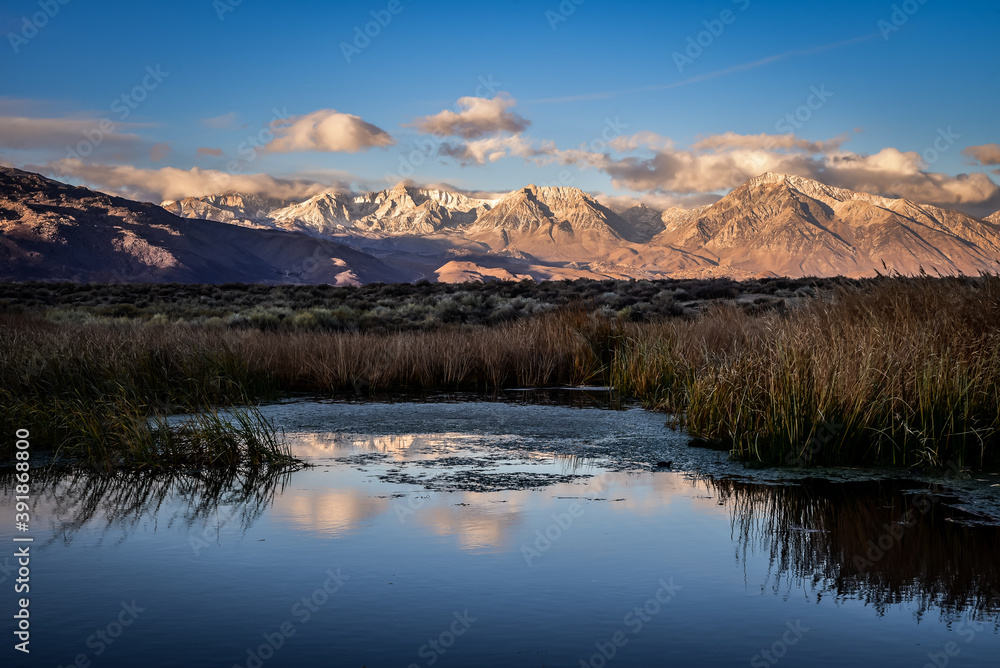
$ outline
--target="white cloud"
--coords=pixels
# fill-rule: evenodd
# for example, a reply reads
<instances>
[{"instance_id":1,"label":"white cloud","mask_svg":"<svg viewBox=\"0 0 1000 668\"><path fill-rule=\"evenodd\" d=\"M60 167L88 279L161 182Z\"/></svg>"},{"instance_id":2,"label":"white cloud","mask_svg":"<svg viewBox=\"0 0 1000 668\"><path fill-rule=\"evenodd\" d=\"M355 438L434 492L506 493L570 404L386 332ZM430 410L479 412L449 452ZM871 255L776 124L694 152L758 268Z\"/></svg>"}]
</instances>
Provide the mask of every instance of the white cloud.
<instances>
[{"instance_id":1,"label":"white cloud","mask_svg":"<svg viewBox=\"0 0 1000 668\"><path fill-rule=\"evenodd\" d=\"M616 187L633 191L675 196L727 191L764 172L787 173L815 179L828 184L875 194L903 197L919 202L955 207L959 206L979 212L977 205L987 206L1000 202L1000 189L986 174L950 175L927 171L920 153L888 147L873 154L861 154L841 149L845 136L819 142L804 140L791 135L741 135L729 133L704 138L688 149L677 149L671 141L649 132L615 138L608 146L619 154L640 152L645 155L615 155L578 149L561 150L550 144L543 144L533 159L539 162L553 161L598 169L608 174ZM988 159L991 153L979 152Z\"/></svg>"},{"instance_id":2,"label":"white cloud","mask_svg":"<svg viewBox=\"0 0 1000 668\"><path fill-rule=\"evenodd\" d=\"M457 102L458 111L445 110L433 115L419 118L409 125L425 133L443 136L457 136L466 139L474 139L504 132L514 134L522 132L530 125L529 121L510 110L517 102L507 94L500 91L494 98L462 97Z\"/></svg>"},{"instance_id":3,"label":"white cloud","mask_svg":"<svg viewBox=\"0 0 1000 668\"><path fill-rule=\"evenodd\" d=\"M509 155L513 155L526 158L533 156L538 152L531 147L531 141L520 135L489 137L468 142L450 143L443 143L438 150L440 154L458 159L463 165L474 164L481 165L498 160Z\"/></svg>"},{"instance_id":4,"label":"white cloud","mask_svg":"<svg viewBox=\"0 0 1000 668\"><path fill-rule=\"evenodd\" d=\"M274 153L303 152L307 151L340 152L354 153L376 147L383 147L393 144L395 140L385 131L355 115L341 113L331 109L321 109L309 114L275 122L272 126L276 136L274 140L267 145L266 151Z\"/></svg>"}]
</instances>

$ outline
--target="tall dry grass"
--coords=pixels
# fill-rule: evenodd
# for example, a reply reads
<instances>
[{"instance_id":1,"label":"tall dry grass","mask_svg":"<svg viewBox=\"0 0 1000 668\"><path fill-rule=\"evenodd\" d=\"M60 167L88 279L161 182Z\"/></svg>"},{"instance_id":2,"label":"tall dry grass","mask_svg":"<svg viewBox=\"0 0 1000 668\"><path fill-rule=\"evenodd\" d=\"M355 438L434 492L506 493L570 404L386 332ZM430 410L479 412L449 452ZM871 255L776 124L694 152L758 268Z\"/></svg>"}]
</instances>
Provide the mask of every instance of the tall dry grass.
<instances>
[{"instance_id":1,"label":"tall dry grass","mask_svg":"<svg viewBox=\"0 0 1000 668\"><path fill-rule=\"evenodd\" d=\"M741 458L770 463L939 464L978 465L997 460L1000 420L1000 277L988 276L973 279L883 278L845 287L793 310L751 314L734 306L713 308L701 316L653 323L626 323L579 310L568 310L500 325L386 333L257 330L134 322L57 325L38 317L0 315L0 420L5 431L35 424L50 444L72 444L81 453L101 443L100 424L109 425L100 452L121 451L139 436L115 437L149 415L252 402L288 391L336 392L490 388L605 383L673 415L695 435L722 442Z\"/></svg>"},{"instance_id":2,"label":"tall dry grass","mask_svg":"<svg viewBox=\"0 0 1000 668\"><path fill-rule=\"evenodd\" d=\"M997 458L1000 423L1000 277L990 276L977 279L885 278L838 290L835 294L794 311L749 318L732 308L717 308L697 320L664 324L658 332L645 328L621 346L613 369L614 383L624 390L651 400L665 410L683 413L683 423L696 435L724 442L741 458L771 463L931 464L980 465Z\"/></svg>"}]
</instances>

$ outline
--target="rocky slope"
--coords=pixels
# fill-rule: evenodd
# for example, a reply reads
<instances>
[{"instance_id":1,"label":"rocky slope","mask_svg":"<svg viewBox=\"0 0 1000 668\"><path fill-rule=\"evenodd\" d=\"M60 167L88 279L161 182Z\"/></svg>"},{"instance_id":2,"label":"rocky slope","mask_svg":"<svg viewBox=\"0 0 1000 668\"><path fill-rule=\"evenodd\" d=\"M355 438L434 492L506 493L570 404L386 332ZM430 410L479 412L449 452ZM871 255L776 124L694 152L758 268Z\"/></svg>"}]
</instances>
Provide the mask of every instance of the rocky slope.
<instances>
[{"instance_id":1,"label":"rocky slope","mask_svg":"<svg viewBox=\"0 0 1000 668\"><path fill-rule=\"evenodd\" d=\"M267 229L252 229L214 221L178 217L157 206L106 195L54 181L32 173L10 168L0 168L0 280L157 281L210 283L227 282L272 282L353 284L389 280L412 280L415 276L341 244L301 234Z\"/></svg>"},{"instance_id":2,"label":"rocky slope","mask_svg":"<svg viewBox=\"0 0 1000 668\"><path fill-rule=\"evenodd\" d=\"M578 261L605 260L623 246L643 239L643 234L626 220L578 189L567 187L539 187L530 185L505 196L464 231L465 237L485 243L494 251L526 253L534 257L552 261Z\"/></svg>"},{"instance_id":3,"label":"rocky slope","mask_svg":"<svg viewBox=\"0 0 1000 668\"><path fill-rule=\"evenodd\" d=\"M752 276L769 274L793 276L870 275L879 272L965 274L1000 270L1000 226L955 211L831 187L810 179L770 173L752 179L709 207L687 212L672 210L664 213L665 230L651 240L651 244L698 254L716 265L701 271L706 275Z\"/></svg>"},{"instance_id":4,"label":"rocky slope","mask_svg":"<svg viewBox=\"0 0 1000 668\"><path fill-rule=\"evenodd\" d=\"M647 239L664 230L665 226L663 219L663 213L654 209L650 208L643 204L639 204L624 211L619 215L630 224L637 235Z\"/></svg>"},{"instance_id":5,"label":"rocky slope","mask_svg":"<svg viewBox=\"0 0 1000 668\"><path fill-rule=\"evenodd\" d=\"M359 195L330 192L317 195L305 201L270 211L265 218L278 227L327 234L348 230L385 235L430 234L444 229L472 223L491 206L491 201L467 197L462 194L432 189L423 189L399 184L391 189Z\"/></svg>"},{"instance_id":6,"label":"rocky slope","mask_svg":"<svg viewBox=\"0 0 1000 668\"><path fill-rule=\"evenodd\" d=\"M690 210L675 208L660 212L641 205L616 213L577 188L528 186L491 201L448 191L400 185L386 190L361 194L326 192L296 204L236 193L164 203L163 208L110 197L7 168L0 179L0 278L42 277L105 280L363 282L426 279L443 281L646 277L863 276L880 272L966 274L1000 270L1000 212L983 221L956 211L827 186L811 179L768 173L748 181L712 205Z\"/></svg>"},{"instance_id":7,"label":"rocky slope","mask_svg":"<svg viewBox=\"0 0 1000 668\"><path fill-rule=\"evenodd\" d=\"M267 226L270 212L290 205L295 202L259 195L234 192L232 193L197 198L191 197L178 201L164 201L161 205L165 210L180 217L202 219L254 227Z\"/></svg>"}]
</instances>

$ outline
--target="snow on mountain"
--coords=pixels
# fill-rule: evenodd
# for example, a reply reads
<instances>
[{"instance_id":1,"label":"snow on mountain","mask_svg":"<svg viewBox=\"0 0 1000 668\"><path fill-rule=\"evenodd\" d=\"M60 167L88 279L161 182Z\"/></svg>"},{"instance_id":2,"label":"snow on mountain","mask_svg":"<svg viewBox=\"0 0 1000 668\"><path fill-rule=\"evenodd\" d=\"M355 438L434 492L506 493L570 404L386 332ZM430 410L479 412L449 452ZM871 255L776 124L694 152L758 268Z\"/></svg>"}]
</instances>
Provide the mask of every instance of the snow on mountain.
<instances>
[{"instance_id":1,"label":"snow on mountain","mask_svg":"<svg viewBox=\"0 0 1000 668\"><path fill-rule=\"evenodd\" d=\"M269 215L272 211L290 205L291 201L277 199L261 195L233 192L224 194L197 198L191 197L176 201L164 201L160 206L172 214L185 218L191 218L238 224L251 227L265 225L270 222Z\"/></svg>"},{"instance_id":2,"label":"snow on mountain","mask_svg":"<svg viewBox=\"0 0 1000 668\"><path fill-rule=\"evenodd\" d=\"M338 193L323 193L301 202L270 212L269 217L278 227L304 230L323 234L352 230L389 235L416 234L430 234L443 229L472 223L482 213L488 210L493 201L473 198L454 192L420 188L398 184L394 188L357 195Z\"/></svg>"},{"instance_id":3,"label":"snow on mountain","mask_svg":"<svg viewBox=\"0 0 1000 668\"><path fill-rule=\"evenodd\" d=\"M421 275L457 280L529 275L539 278L590 276L674 276L683 277L785 275L870 275L885 271L972 274L1000 269L1000 212L982 221L957 211L830 186L808 178L768 172L748 181L714 204L694 209L669 208L661 213L641 204L617 214L578 188L527 186L496 199L480 199L447 190L404 185L361 194L326 192L300 202L283 202L237 193L167 202L162 206L184 217L305 232L314 237L327 237Z\"/></svg>"},{"instance_id":4,"label":"snow on mountain","mask_svg":"<svg viewBox=\"0 0 1000 668\"><path fill-rule=\"evenodd\" d=\"M833 187L802 177L768 173L748 181L714 204L695 211L664 213L666 229L650 243L700 254L718 264L708 274L741 276L767 274L796 276L811 275L872 275L877 271L897 271L904 274L925 272L946 274L996 271L1000 248L998 229L960 212Z\"/></svg>"},{"instance_id":5,"label":"snow on mountain","mask_svg":"<svg viewBox=\"0 0 1000 668\"><path fill-rule=\"evenodd\" d=\"M274 229L255 229L203 219L178 217L155 205L128 200L61 183L30 172L0 167L0 278L7 280L45 280L220 283L227 282L274 283L326 283L342 285L382 281L412 281L420 275L330 240Z\"/></svg>"}]
</instances>

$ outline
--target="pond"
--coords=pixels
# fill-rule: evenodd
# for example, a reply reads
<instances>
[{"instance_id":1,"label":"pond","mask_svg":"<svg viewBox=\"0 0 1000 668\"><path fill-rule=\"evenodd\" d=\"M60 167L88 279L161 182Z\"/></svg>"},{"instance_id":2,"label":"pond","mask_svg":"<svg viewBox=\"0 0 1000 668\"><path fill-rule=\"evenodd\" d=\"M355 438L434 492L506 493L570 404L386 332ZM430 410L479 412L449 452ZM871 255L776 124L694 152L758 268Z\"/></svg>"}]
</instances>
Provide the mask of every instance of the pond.
<instances>
[{"instance_id":1,"label":"pond","mask_svg":"<svg viewBox=\"0 0 1000 668\"><path fill-rule=\"evenodd\" d=\"M514 399L360 403L299 400L263 408L310 467L282 475L57 475L45 480L35 505L31 571L31 659L5 648L5 665L282 667L286 666L740 666L996 666L1000 651L1000 538L994 505L1000 477L975 472L962 479L899 478L881 471L753 471L715 451L689 447L686 435L666 428L664 415L612 404L603 394L579 394L570 402L514 393ZM13 617L13 548L0 555L6 621ZM4 518L14 514L9 488L0 504ZM4 522L0 537L9 547L15 532Z\"/></svg>"}]
</instances>

